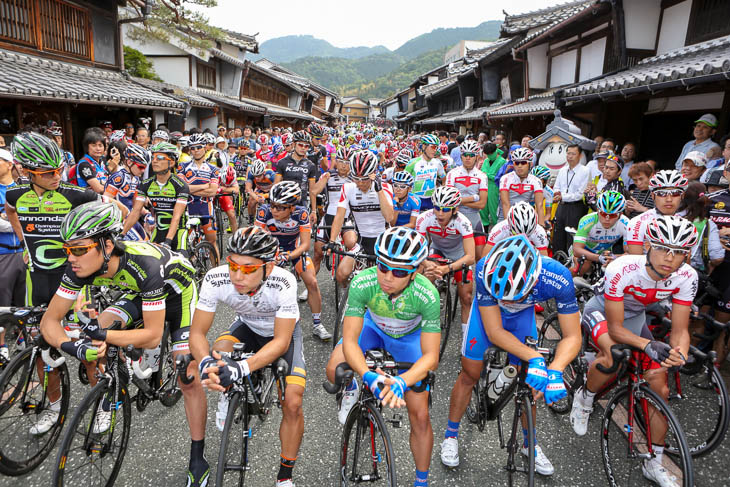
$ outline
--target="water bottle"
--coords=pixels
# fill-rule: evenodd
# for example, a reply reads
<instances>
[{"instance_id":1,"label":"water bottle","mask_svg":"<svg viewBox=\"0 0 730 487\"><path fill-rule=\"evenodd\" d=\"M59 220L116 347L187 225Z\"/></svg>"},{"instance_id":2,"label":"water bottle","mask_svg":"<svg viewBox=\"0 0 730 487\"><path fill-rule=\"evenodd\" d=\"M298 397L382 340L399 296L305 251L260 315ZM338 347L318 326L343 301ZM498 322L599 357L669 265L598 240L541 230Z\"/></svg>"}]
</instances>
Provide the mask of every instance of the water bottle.
<instances>
[{"instance_id":1,"label":"water bottle","mask_svg":"<svg viewBox=\"0 0 730 487\"><path fill-rule=\"evenodd\" d=\"M151 368L153 372L157 372L159 369L159 362L161 350L161 345L159 345L153 349L145 349L141 358L140 365L141 369L144 370Z\"/></svg>"},{"instance_id":2,"label":"water bottle","mask_svg":"<svg viewBox=\"0 0 730 487\"><path fill-rule=\"evenodd\" d=\"M596 357L596 352L595 352L591 350L586 350L584 353L584 358L586 362L586 363L589 367L592 364Z\"/></svg>"},{"instance_id":3,"label":"water bottle","mask_svg":"<svg viewBox=\"0 0 730 487\"><path fill-rule=\"evenodd\" d=\"M496 401L503 391L507 389L517 375L517 369L511 365L508 366L500 370L496 378L493 382L490 382L487 392L488 397L492 401Z\"/></svg>"}]
</instances>

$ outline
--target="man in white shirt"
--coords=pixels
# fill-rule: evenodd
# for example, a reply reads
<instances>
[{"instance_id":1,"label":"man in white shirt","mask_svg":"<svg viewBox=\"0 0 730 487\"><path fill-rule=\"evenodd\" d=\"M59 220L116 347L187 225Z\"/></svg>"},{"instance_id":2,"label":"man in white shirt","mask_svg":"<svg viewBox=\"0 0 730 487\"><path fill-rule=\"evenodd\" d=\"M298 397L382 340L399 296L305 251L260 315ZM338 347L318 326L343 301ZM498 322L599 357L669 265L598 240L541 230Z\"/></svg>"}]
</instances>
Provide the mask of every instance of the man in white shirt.
<instances>
[{"instance_id":1,"label":"man in white shirt","mask_svg":"<svg viewBox=\"0 0 730 487\"><path fill-rule=\"evenodd\" d=\"M715 135L717 124L717 118L713 115L708 113L701 116L695 123L693 134L695 140L691 140L684 145L680 154L675 163L675 167L677 171L681 171L683 162L690 151L698 151L706 154L711 148L719 145L711 139Z\"/></svg>"},{"instance_id":2,"label":"man in white shirt","mask_svg":"<svg viewBox=\"0 0 730 487\"><path fill-rule=\"evenodd\" d=\"M567 251L568 245L568 236L565 230L566 225L576 228L580 220L586 213L587 209L583 201L583 192L590 180L590 172L588 168L580 164L580 147L574 144L567 147L566 154L567 164L561 168L558 172L554 188L553 203L559 205L556 213L553 238L553 247L554 251L560 250Z\"/></svg>"},{"instance_id":3,"label":"man in white shirt","mask_svg":"<svg viewBox=\"0 0 730 487\"><path fill-rule=\"evenodd\" d=\"M629 173L630 168L633 166L636 155L636 145L632 142L627 142L623 147L621 151L621 158L624 162L624 166L620 177L624 182L627 189L633 184L633 180L630 178Z\"/></svg>"}]
</instances>

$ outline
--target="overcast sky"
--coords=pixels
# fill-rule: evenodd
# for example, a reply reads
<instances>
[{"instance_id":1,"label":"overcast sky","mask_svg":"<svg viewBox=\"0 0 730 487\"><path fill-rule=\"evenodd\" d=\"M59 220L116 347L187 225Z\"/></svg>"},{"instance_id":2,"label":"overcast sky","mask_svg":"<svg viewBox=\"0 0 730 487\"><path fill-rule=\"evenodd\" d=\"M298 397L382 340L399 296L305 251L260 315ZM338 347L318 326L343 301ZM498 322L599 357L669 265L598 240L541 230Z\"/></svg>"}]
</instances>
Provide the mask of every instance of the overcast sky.
<instances>
[{"instance_id":1,"label":"overcast sky","mask_svg":"<svg viewBox=\"0 0 730 487\"><path fill-rule=\"evenodd\" d=\"M212 24L247 34L259 33L257 40L261 43L269 39L289 35L309 35L326 40L337 47L371 46L384 45L392 50L414 37L440 27L473 27L487 20L504 20L503 7L510 14L522 13L566 2L566 0L512 0L505 2L478 0L460 0L454 3L435 4L423 1L401 0L367 0L360 2L317 0L307 2L286 0L270 1L218 0L218 7L206 11Z\"/></svg>"}]
</instances>

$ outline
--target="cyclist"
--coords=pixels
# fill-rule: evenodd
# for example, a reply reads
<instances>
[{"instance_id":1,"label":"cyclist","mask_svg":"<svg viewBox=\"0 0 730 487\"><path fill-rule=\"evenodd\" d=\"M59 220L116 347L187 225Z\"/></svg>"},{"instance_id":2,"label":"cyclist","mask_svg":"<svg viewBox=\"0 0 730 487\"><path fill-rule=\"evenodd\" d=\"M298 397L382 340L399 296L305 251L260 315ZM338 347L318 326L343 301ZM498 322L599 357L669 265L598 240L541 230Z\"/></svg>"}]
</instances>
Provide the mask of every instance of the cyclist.
<instances>
[{"instance_id":1,"label":"cyclist","mask_svg":"<svg viewBox=\"0 0 730 487\"><path fill-rule=\"evenodd\" d=\"M104 195L112 199L116 199L131 211L133 207L136 192L140 183L140 179L147 169L151 159L149 151L134 143L129 143L125 149L120 169L111 175L108 180ZM136 220L128 233L123 234L125 239L130 240L141 241L147 239L146 234L141 224Z\"/></svg>"},{"instance_id":2,"label":"cyclist","mask_svg":"<svg viewBox=\"0 0 730 487\"><path fill-rule=\"evenodd\" d=\"M311 137L311 146L307 154L307 158L318 168L318 172L324 172L329 170L329 160L326 147L321 143L323 138L325 135L325 129L320 125L312 121L309 125L307 129Z\"/></svg>"},{"instance_id":3,"label":"cyclist","mask_svg":"<svg viewBox=\"0 0 730 487\"><path fill-rule=\"evenodd\" d=\"M125 220L122 234L126 234L139 220L145 204L149 199L154 216L154 227L150 241L161 244L175 251L186 251L188 242L186 223L186 210L189 198L189 188L185 181L172 172L177 161L178 153L176 147L166 143L161 143L150 148L152 155L151 170L153 176L145 180L138 186L133 207L129 217Z\"/></svg>"},{"instance_id":4,"label":"cyclist","mask_svg":"<svg viewBox=\"0 0 730 487\"><path fill-rule=\"evenodd\" d=\"M350 177L352 181L344 184L341 191L337 209L331 228L329 243L335 244L345 219L346 214L349 210L356 225L360 240L352 247L346 246L354 242L348 241L343 242L350 253L361 251L366 254L374 255L376 239L386 230L389 223L393 221L395 216L392 201L392 190L389 184L381 182L376 173L378 159L373 153L367 150L361 150L354 153L350 160ZM355 264L354 258L344 256L338 267L336 278L340 285L345 286L353 271Z\"/></svg>"},{"instance_id":5,"label":"cyclist","mask_svg":"<svg viewBox=\"0 0 730 487\"><path fill-rule=\"evenodd\" d=\"M598 212L588 214L580 220L574 239L572 251L574 266L571 270L572 274L582 276L589 272L592 266L597 263L604 266L612 261L614 257L612 249L619 240L626 241L629 221L623 214L625 206L625 197L618 191L605 191L598 194L596 202Z\"/></svg>"},{"instance_id":6,"label":"cyclist","mask_svg":"<svg viewBox=\"0 0 730 487\"><path fill-rule=\"evenodd\" d=\"M669 215L674 215L680 206L683 195L688 185L688 181L680 172L673 170L660 170L654 174L650 180L649 186L655 206L630 220L628 225L627 250L630 254L639 255L645 252L645 237L647 225L658 216Z\"/></svg>"},{"instance_id":7,"label":"cyclist","mask_svg":"<svg viewBox=\"0 0 730 487\"><path fill-rule=\"evenodd\" d=\"M459 424L469 402L473 388L483 368L483 354L492 344L508 352L510 363L527 367L527 384L538 392L543 392L547 404L562 399L567 393L563 383L562 372L578 353L581 345L579 314L572 277L566 268L553 259L540 255L524 235L516 235L501 241L476 266L476 291L467 329L462 345L462 368L452 390L446 433L441 448L441 460L447 467L459 466L458 443ZM523 343L528 335L537 338L534 304L556 298L559 322L563 338L556 349L556 354L551 364L546 365L543 356ZM554 468L535 439L535 470L542 475L552 475ZM524 445L521 451L524 456L527 451L527 432L523 418ZM533 418L537 412L533 409Z\"/></svg>"},{"instance_id":8,"label":"cyclist","mask_svg":"<svg viewBox=\"0 0 730 487\"><path fill-rule=\"evenodd\" d=\"M476 250L475 257L480 258L484 251L484 247L487 241L485 231L479 213L487 204L487 177L477 166L477 155L479 151L479 147L476 141L470 139L463 142L460 146L462 165L456 167L448 172L445 184L457 188L461 195L461 203L458 211L470 220L473 229Z\"/></svg>"},{"instance_id":9,"label":"cyclist","mask_svg":"<svg viewBox=\"0 0 730 487\"><path fill-rule=\"evenodd\" d=\"M389 407L407 407L411 426L410 443L416 467L416 486L427 486L430 462L433 446L433 432L430 420L427 391L417 392L411 389L419 385L429 372L437 368L440 339L440 311L438 293L432 283L416 271L428 254L428 244L425 238L413 229L401 227L387 229L378 238L375 245L376 265L357 274L350 287L343 326L343 337L331 355L326 368L327 379L333 381L336 366L345 361L362 377L363 383ZM364 361L364 352L375 348L383 348L392 354L396 361L415 363L410 369L395 377L384 377L376 371L369 371ZM344 423L359 394L357 382L353 379L344 392L338 417L340 424ZM386 386L380 393L377 384L383 382Z\"/></svg>"},{"instance_id":10,"label":"cyclist","mask_svg":"<svg viewBox=\"0 0 730 487\"><path fill-rule=\"evenodd\" d=\"M211 142L212 134L192 134L189 142L192 161L180 167L179 175L187 184L189 192L192 198L186 210L189 216L200 217L201 227L207 241L215 247L220 255L220 249L217 249L215 223L213 219L213 212L212 201L218 190L219 176L220 171L216 166L206 161L210 159L205 149L215 141ZM211 149L210 155L218 152Z\"/></svg>"},{"instance_id":11,"label":"cyclist","mask_svg":"<svg viewBox=\"0 0 730 487\"><path fill-rule=\"evenodd\" d=\"M498 215L498 221L504 220L509 211L509 208L520 202L527 202L535 207L539 225L544 226L545 216L543 202L544 201L542 184L538 178L530 173L531 163L535 154L528 148L519 147L511 153L511 160L514 170L505 174L500 178L499 185L500 203Z\"/></svg>"},{"instance_id":12,"label":"cyclist","mask_svg":"<svg viewBox=\"0 0 730 487\"><path fill-rule=\"evenodd\" d=\"M234 205L233 195L239 195L239 189L236 177L235 167L231 164L226 164L220 171L218 191L219 191L218 203L221 209L228 217L229 228L227 230L234 234L237 229L238 223L236 213L236 209ZM217 222L220 232L227 231L222 226L222 222Z\"/></svg>"},{"instance_id":13,"label":"cyclist","mask_svg":"<svg viewBox=\"0 0 730 487\"><path fill-rule=\"evenodd\" d=\"M280 357L285 359L289 368L286 375L285 399L282 404L280 468L277 477L277 487L291 486L292 472L301 442L304 425L302 402L306 379L306 371L303 354L302 337L296 293L296 279L291 273L275 265L279 244L274 236L256 227L244 227L235 232L227 244L228 263L208 271L203 281L190 332L190 348L199 365L203 386L221 392L216 417L216 427L223 431L228 410L228 396L224 393L232 383L272 363ZM211 350L206 336L212 326L219 303L227 304L237 315L227 331L218 336ZM255 353L248 359L237 363L224 353L232 352L234 343L245 343L244 351Z\"/></svg>"},{"instance_id":14,"label":"cyclist","mask_svg":"<svg viewBox=\"0 0 730 487\"><path fill-rule=\"evenodd\" d=\"M432 261L425 261L423 267L423 272L432 282L455 270L454 276L457 286L457 292L461 305L461 316L462 330L466 329L473 288L473 278L471 270L467 270L467 282L463 282L462 269L463 265L470 266L475 263L475 248L473 230L469 219L460 213L459 208L461 201L459 190L450 186L440 186L434 191L432 196L433 208L421 214L416 222L416 230L431 241L431 257L448 259L453 262L449 264L442 264Z\"/></svg>"},{"instance_id":15,"label":"cyclist","mask_svg":"<svg viewBox=\"0 0 730 487\"><path fill-rule=\"evenodd\" d=\"M332 336L321 322L322 300L312 261L307 255L311 242L311 226L307 208L297 204L301 199L301 189L295 181L283 181L272 186L270 194L271 204L261 204L257 212L256 225L267 230L276 237L282 250L278 258L279 262L291 262L296 272L302 279L308 292L308 302L313 316L313 335L323 341L330 340Z\"/></svg>"},{"instance_id":16,"label":"cyclist","mask_svg":"<svg viewBox=\"0 0 730 487\"><path fill-rule=\"evenodd\" d=\"M539 165L532 167L531 174L534 175L541 182L543 189L545 222L550 221L553 217L553 202L554 190L548 183L551 176L550 170L546 166Z\"/></svg>"},{"instance_id":17,"label":"cyclist","mask_svg":"<svg viewBox=\"0 0 730 487\"><path fill-rule=\"evenodd\" d=\"M420 208L420 203L419 199L410 194L410 190L413 186L414 180L410 173L405 171L401 171L394 174L392 183L394 192L393 199L393 205L396 216L395 226L406 226L411 228L415 228Z\"/></svg>"},{"instance_id":18,"label":"cyclist","mask_svg":"<svg viewBox=\"0 0 730 487\"><path fill-rule=\"evenodd\" d=\"M535 248L544 256L548 256L548 238L545 229L541 226L537 224L537 215L534 208L528 202L521 202L510 208L507 219L495 224L489 234L484 252L485 256L499 242L511 236L518 235L525 235Z\"/></svg>"},{"instance_id":19,"label":"cyclist","mask_svg":"<svg viewBox=\"0 0 730 487\"><path fill-rule=\"evenodd\" d=\"M66 215L60 229L60 235L64 242L63 249L68 255L69 264L41 322L41 331L45 340L51 345L83 361L93 362L102 356L105 346L102 342L123 347L130 345L138 348L153 349L160 345L166 321L169 325L174 357L188 352L188 334L192 309L197 299L193 267L182 255L146 242L128 242L116 240L122 226L122 214L114 204L92 202L78 206ZM203 486L207 483L208 465L203 455L205 417L205 396L193 363L188 369L195 379L191 384L178 383L184 397L192 441L188 474L190 486ZM83 308L77 314L87 338L72 343L65 334L61 321L86 285L107 286L127 293L96 317ZM112 404L106 397L100 403L92 429L94 433L103 433L112 426ZM129 325L142 319L143 328L117 330L105 330L117 320ZM91 371L87 375L92 385L96 379Z\"/></svg>"},{"instance_id":20,"label":"cyclist","mask_svg":"<svg viewBox=\"0 0 730 487\"><path fill-rule=\"evenodd\" d=\"M395 159L393 166L386 168L383 172L383 179L387 182L392 184L392 179L395 173L405 171L405 169L412 157L412 152L405 150L401 150L398 154Z\"/></svg>"},{"instance_id":21,"label":"cyclist","mask_svg":"<svg viewBox=\"0 0 730 487\"><path fill-rule=\"evenodd\" d=\"M310 217L313 224L316 223L316 197L315 186L318 170L315 164L307 158L307 153L312 144L310 134L304 131L298 131L293 134L294 151L290 154L279 161L275 168L276 175L274 182L277 183L283 181L293 181L299 184L301 196L297 204L311 209Z\"/></svg>"},{"instance_id":22,"label":"cyclist","mask_svg":"<svg viewBox=\"0 0 730 487\"><path fill-rule=\"evenodd\" d=\"M265 203L270 190L274 183L275 177L274 171L268 169L266 163L260 160L254 160L250 166L248 171L248 175L245 186L246 192L249 196L248 205L249 220L253 221L255 217L256 209L258 205Z\"/></svg>"},{"instance_id":23,"label":"cyclist","mask_svg":"<svg viewBox=\"0 0 730 487\"><path fill-rule=\"evenodd\" d=\"M627 344L642 350L646 353L644 378L652 389L666 401L668 397L666 368L682 366L689 352L690 338L688 329L691 306L697 290L698 280L696 271L685 261L697 241L697 231L691 222L680 217L659 215L646 226L646 239L651 247L646 255L622 255L606 267L603 289L586 303L581 324L588 330L594 343L600 350L588 373L586 384L575 393L570 418L575 433L580 436L585 435L595 395L611 377L596 369L597 363L609 368L613 361L610 349L615 343ZM654 456L642 463L642 472L645 477L663 487L678 485L675 479L662 465L666 425L660 416L652 420L651 435ZM672 326L668 344L654 339L647 325L645 311L647 306L672 298L671 314Z\"/></svg>"},{"instance_id":24,"label":"cyclist","mask_svg":"<svg viewBox=\"0 0 730 487\"><path fill-rule=\"evenodd\" d=\"M425 211L432 208L431 196L438 183L442 183L446 175L443 165L438 157L438 148L440 143L438 137L432 134L428 134L421 137L420 142L422 150L422 154L409 162L405 169L408 172L414 177L414 187L413 194L420 198L421 210Z\"/></svg>"},{"instance_id":25,"label":"cyclist","mask_svg":"<svg viewBox=\"0 0 730 487\"><path fill-rule=\"evenodd\" d=\"M349 177L350 171L350 159L353 154L352 150L346 147L342 146L337 151L335 155L335 168L329 171L330 175L326 181L327 199L327 205L324 220L324 226L331 226L334 220L343 186L347 183L351 181ZM317 234L315 244L314 262L315 268L315 274L318 274L321 263L324 257L324 247L326 243L330 241L330 228L319 228ZM347 248L352 248L357 242L357 233L352 230L341 231L341 236ZM349 216L349 209L346 215Z\"/></svg>"}]
</instances>

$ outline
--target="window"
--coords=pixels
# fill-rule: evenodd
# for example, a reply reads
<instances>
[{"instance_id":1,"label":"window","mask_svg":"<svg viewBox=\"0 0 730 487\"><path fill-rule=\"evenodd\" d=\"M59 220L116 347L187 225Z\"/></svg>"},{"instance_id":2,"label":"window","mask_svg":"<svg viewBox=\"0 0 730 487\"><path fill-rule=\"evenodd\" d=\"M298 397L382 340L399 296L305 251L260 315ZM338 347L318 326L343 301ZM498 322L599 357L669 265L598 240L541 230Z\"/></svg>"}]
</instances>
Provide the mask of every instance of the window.
<instances>
[{"instance_id":1,"label":"window","mask_svg":"<svg viewBox=\"0 0 730 487\"><path fill-rule=\"evenodd\" d=\"M214 90L216 89L216 71L214 67L198 62L197 65L197 86L202 88L206 88Z\"/></svg>"},{"instance_id":2,"label":"window","mask_svg":"<svg viewBox=\"0 0 730 487\"><path fill-rule=\"evenodd\" d=\"M727 20L730 15L730 3L726 0L694 0L692 4L692 9L687 34L687 45L696 43L716 38L730 34L730 24Z\"/></svg>"},{"instance_id":3,"label":"window","mask_svg":"<svg viewBox=\"0 0 730 487\"><path fill-rule=\"evenodd\" d=\"M347 113L350 113L351 112L351 108L347 107L346 110Z\"/></svg>"}]
</instances>

